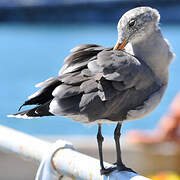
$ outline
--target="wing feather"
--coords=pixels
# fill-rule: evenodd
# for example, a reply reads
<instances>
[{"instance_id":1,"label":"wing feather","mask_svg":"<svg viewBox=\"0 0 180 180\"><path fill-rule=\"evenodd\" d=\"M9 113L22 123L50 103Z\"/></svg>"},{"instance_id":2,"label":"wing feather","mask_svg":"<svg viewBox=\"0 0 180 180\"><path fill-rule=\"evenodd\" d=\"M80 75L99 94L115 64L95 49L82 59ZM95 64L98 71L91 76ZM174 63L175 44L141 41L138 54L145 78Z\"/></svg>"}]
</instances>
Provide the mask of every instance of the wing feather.
<instances>
[{"instance_id":1,"label":"wing feather","mask_svg":"<svg viewBox=\"0 0 180 180\"><path fill-rule=\"evenodd\" d=\"M98 45L90 44L85 44L74 48L72 51L72 54L71 54L65 58L63 67L61 69L59 72L59 76L60 75L72 72L79 70L82 70L86 65L87 67L88 62L89 62L93 59L90 59L96 57L97 54L101 51L105 49L104 47Z\"/></svg>"}]
</instances>

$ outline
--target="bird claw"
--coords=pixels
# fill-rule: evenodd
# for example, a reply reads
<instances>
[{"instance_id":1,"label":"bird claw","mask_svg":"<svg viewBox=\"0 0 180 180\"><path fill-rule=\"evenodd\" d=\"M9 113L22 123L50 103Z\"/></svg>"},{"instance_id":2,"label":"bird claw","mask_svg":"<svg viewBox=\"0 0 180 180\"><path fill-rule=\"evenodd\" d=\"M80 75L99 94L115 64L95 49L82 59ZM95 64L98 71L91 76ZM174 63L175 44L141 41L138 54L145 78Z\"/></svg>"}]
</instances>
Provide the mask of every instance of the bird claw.
<instances>
[{"instance_id":1,"label":"bird claw","mask_svg":"<svg viewBox=\"0 0 180 180\"><path fill-rule=\"evenodd\" d=\"M127 171L136 173L136 172L132 170L133 169L127 167L123 164L119 165L118 166L116 161L115 163L112 164L115 165L116 165L117 170L120 171Z\"/></svg>"},{"instance_id":2,"label":"bird claw","mask_svg":"<svg viewBox=\"0 0 180 180\"><path fill-rule=\"evenodd\" d=\"M117 165L117 170L119 171L123 171L134 172L135 173L135 171L134 171L130 168L126 167L124 164L118 165L116 164L118 163L114 163Z\"/></svg>"},{"instance_id":3,"label":"bird claw","mask_svg":"<svg viewBox=\"0 0 180 180\"><path fill-rule=\"evenodd\" d=\"M125 171L137 173L130 168L127 168L124 164L118 165L116 164L118 163L113 163L113 164L118 166L106 168L100 170L101 175L108 175L115 170L121 171Z\"/></svg>"},{"instance_id":4,"label":"bird claw","mask_svg":"<svg viewBox=\"0 0 180 180\"><path fill-rule=\"evenodd\" d=\"M107 175L111 173L112 171L116 170L116 167L108 167L110 168L105 168L100 170L101 175Z\"/></svg>"}]
</instances>

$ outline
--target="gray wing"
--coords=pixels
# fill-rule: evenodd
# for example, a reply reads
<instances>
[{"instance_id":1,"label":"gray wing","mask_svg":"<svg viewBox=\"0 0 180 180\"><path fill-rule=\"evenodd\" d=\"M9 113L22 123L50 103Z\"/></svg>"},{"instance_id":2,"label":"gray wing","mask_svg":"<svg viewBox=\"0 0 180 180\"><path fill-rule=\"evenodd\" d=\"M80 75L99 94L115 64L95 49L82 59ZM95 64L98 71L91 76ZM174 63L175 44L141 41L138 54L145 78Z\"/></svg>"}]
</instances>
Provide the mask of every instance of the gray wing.
<instances>
[{"instance_id":1,"label":"gray wing","mask_svg":"<svg viewBox=\"0 0 180 180\"><path fill-rule=\"evenodd\" d=\"M94 116L100 115L104 108L103 103L99 97L98 92L98 83L96 80L96 73L90 71L88 67L88 63L92 61L97 59L97 55L104 50L109 50L113 48L105 48L101 46L95 45L82 45L77 47L72 50L72 54L65 59L64 64L62 68L59 73L59 79L63 84L57 87L52 93L54 97L50 105L50 113L57 115L70 116L83 114L86 117L88 117L89 110L93 112ZM100 108L98 109L96 108L97 104ZM96 104L96 106L92 105Z\"/></svg>"},{"instance_id":2,"label":"gray wing","mask_svg":"<svg viewBox=\"0 0 180 180\"><path fill-rule=\"evenodd\" d=\"M159 91L163 85L159 81L156 77L154 73L149 67L143 60L139 60L133 56L125 52L121 51L116 51L110 50L108 51L104 50L98 54L97 59L93 61L89 62L88 66L91 71L94 72L94 69L101 69L102 79L98 83L98 94L102 101L104 101L105 110L102 119L108 119L112 121L116 121L125 120L127 117L128 112L132 110L136 110L140 109L144 107L144 103L155 93Z\"/></svg>"},{"instance_id":3,"label":"gray wing","mask_svg":"<svg viewBox=\"0 0 180 180\"><path fill-rule=\"evenodd\" d=\"M159 90L160 85L149 67L142 61L140 61L128 53L121 51L114 51L111 49L107 49L103 48L97 53L92 56L87 56L88 60L84 61L83 56L79 57L78 52L90 54L85 50L74 51L79 59L74 58L71 56L72 59L66 59L64 68L61 72L61 76L59 77L63 83L53 91L54 98L50 106L50 112L56 115L64 115L73 118L73 115L82 115L79 117L91 122L100 119L108 119L112 121L117 121L125 119L129 110L140 108L147 99L155 92Z\"/></svg>"},{"instance_id":4,"label":"gray wing","mask_svg":"<svg viewBox=\"0 0 180 180\"><path fill-rule=\"evenodd\" d=\"M28 105L38 105L35 108L14 114L13 116L18 117L26 118L30 117L34 117L58 115L69 115L76 114L80 112L78 105L82 97L82 93L85 92L87 93L94 92L97 87L93 80L89 81L93 73L88 70L87 65L92 59L96 59L98 53L105 49L113 49L111 48L105 48L101 46L93 44L85 44L74 48L71 55L68 56L64 61L64 65L60 72L60 77L51 78L39 84L36 86L41 88L41 89L29 97L29 98L19 109L20 111L23 106ZM85 88L83 82L87 81L86 85L91 86L91 88ZM56 105L53 107L54 103ZM79 87L82 85L82 88Z\"/></svg>"},{"instance_id":5,"label":"gray wing","mask_svg":"<svg viewBox=\"0 0 180 180\"><path fill-rule=\"evenodd\" d=\"M108 50L110 51L104 50L97 55L97 59L93 61L89 62L88 66L91 72L97 72L96 69L99 69L102 73L104 78L107 80L111 81L114 88L121 91L133 87L138 90L139 89L144 89L151 85L154 80L158 80L153 72L147 65L143 60L139 60L133 56L127 53L122 51L120 51Z\"/></svg>"},{"instance_id":6,"label":"gray wing","mask_svg":"<svg viewBox=\"0 0 180 180\"><path fill-rule=\"evenodd\" d=\"M140 61L128 53L121 51L115 51L110 48L106 48L96 45L82 45L73 49L72 54L65 59L64 65L60 72L60 76L56 78L53 78L41 84L39 84L43 88L34 95L23 105L34 104L40 105L30 111L25 111L22 113L32 117L36 116L53 115L68 116L77 121L77 116L81 118L79 121L90 122L101 119L107 119L113 121L119 121L125 119L128 111L134 109L143 105L144 101L148 99L148 97L160 88L160 86L154 77L153 73L143 61Z\"/></svg>"},{"instance_id":7,"label":"gray wing","mask_svg":"<svg viewBox=\"0 0 180 180\"><path fill-rule=\"evenodd\" d=\"M65 58L63 67L61 69L59 72L59 74L60 76L64 74L71 73L82 69L87 66L88 62L92 61L92 60L97 58L97 54L103 50L106 49L113 49L111 48L107 48L94 44L86 44L75 47L70 51L73 53L66 58Z\"/></svg>"}]
</instances>

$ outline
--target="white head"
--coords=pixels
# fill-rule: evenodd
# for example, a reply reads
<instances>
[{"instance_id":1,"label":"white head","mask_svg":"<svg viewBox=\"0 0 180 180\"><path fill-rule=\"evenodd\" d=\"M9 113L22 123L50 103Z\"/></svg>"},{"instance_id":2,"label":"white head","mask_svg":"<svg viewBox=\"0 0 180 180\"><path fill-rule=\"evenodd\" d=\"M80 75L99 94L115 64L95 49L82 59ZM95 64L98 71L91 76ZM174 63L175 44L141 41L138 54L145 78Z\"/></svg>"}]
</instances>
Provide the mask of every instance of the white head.
<instances>
[{"instance_id":1,"label":"white head","mask_svg":"<svg viewBox=\"0 0 180 180\"><path fill-rule=\"evenodd\" d=\"M128 42L135 43L142 40L146 37L153 31L157 29L158 29L158 25L160 18L160 16L157 10L149 7L139 7L128 11L122 16L118 23L117 30L118 28L118 43L120 43L120 44L125 41L124 47Z\"/></svg>"},{"instance_id":2,"label":"white head","mask_svg":"<svg viewBox=\"0 0 180 180\"><path fill-rule=\"evenodd\" d=\"M159 79L164 83L167 83L168 79L168 67L174 56L170 49L170 45L167 42L163 37L160 31L159 24L160 17L159 12L155 9L148 7L139 7L131 10L125 13L120 19L117 27L118 31L118 41L113 50L121 50L125 47L128 42L132 45L134 54L137 58L145 61L151 68Z\"/></svg>"}]
</instances>

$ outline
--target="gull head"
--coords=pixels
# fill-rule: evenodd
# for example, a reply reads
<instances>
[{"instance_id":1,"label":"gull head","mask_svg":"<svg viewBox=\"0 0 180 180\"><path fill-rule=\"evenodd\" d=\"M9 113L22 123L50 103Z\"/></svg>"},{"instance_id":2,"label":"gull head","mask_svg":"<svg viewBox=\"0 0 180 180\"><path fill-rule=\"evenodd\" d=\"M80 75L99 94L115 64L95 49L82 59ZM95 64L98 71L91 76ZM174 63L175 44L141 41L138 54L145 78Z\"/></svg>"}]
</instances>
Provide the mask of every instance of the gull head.
<instances>
[{"instance_id":1,"label":"gull head","mask_svg":"<svg viewBox=\"0 0 180 180\"><path fill-rule=\"evenodd\" d=\"M148 37L151 33L153 31L157 29L158 29L158 25L160 18L159 12L155 9L148 7L139 7L131 10L130 10L123 15L119 21L117 26L118 32L118 41L119 47L121 43L121 47L119 48L116 47L115 49L123 49L125 45L129 42L133 44L143 40L144 39Z\"/></svg>"}]
</instances>

